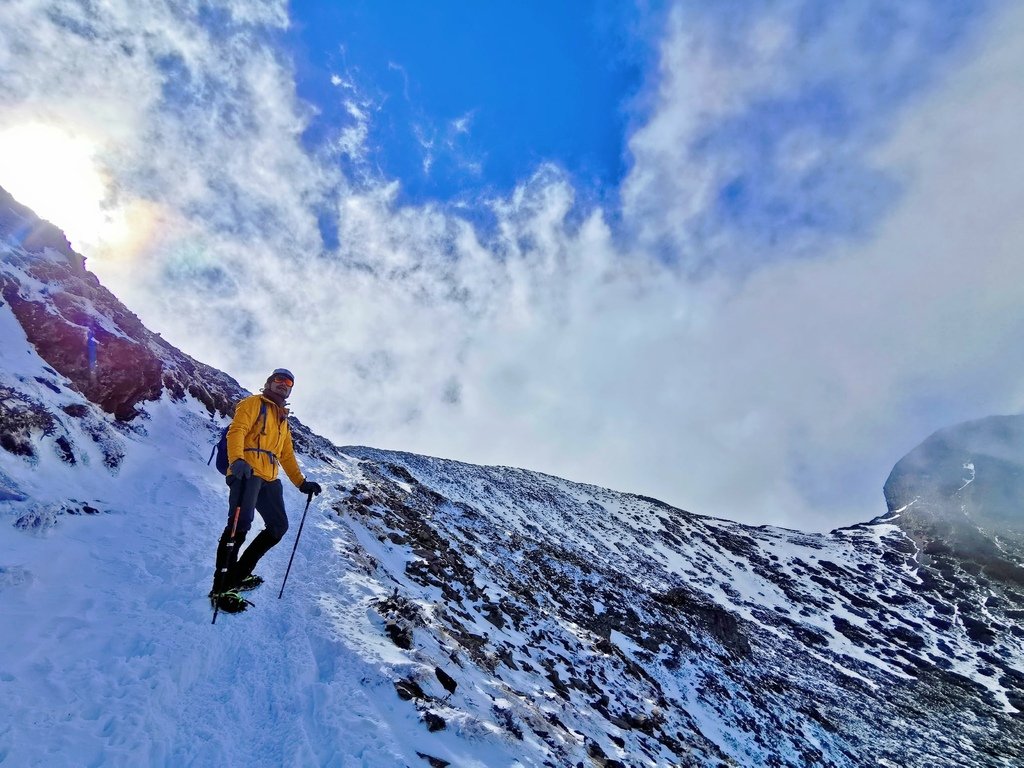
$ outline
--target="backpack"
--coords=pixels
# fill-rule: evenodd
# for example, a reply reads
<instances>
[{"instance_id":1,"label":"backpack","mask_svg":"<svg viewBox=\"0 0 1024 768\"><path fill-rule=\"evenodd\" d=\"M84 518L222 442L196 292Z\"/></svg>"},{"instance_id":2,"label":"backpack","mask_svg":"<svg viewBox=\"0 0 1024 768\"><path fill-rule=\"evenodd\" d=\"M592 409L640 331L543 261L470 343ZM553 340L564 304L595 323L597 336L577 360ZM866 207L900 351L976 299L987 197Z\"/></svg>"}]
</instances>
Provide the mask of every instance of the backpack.
<instances>
[{"instance_id":1,"label":"backpack","mask_svg":"<svg viewBox=\"0 0 1024 768\"><path fill-rule=\"evenodd\" d=\"M228 470L228 458L227 433L231 426L228 426L222 432L219 441L215 445L207 462L208 466L216 459L215 467L222 475L226 475ZM261 403L260 412L257 421L262 418L264 430L266 426L267 410L266 402Z\"/></svg>"}]
</instances>

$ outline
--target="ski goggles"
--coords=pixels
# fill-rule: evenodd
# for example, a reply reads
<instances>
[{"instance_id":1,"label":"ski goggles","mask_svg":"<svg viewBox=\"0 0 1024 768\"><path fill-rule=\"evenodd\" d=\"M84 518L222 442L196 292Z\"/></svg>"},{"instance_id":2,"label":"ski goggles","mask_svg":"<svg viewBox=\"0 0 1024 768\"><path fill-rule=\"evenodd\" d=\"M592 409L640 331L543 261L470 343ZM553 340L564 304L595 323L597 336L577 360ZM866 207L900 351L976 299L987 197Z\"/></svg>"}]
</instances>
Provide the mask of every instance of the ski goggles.
<instances>
[{"instance_id":1,"label":"ski goggles","mask_svg":"<svg viewBox=\"0 0 1024 768\"><path fill-rule=\"evenodd\" d=\"M288 377L279 375L276 375L271 378L276 383L285 383L289 388L293 387L294 383L293 379Z\"/></svg>"}]
</instances>

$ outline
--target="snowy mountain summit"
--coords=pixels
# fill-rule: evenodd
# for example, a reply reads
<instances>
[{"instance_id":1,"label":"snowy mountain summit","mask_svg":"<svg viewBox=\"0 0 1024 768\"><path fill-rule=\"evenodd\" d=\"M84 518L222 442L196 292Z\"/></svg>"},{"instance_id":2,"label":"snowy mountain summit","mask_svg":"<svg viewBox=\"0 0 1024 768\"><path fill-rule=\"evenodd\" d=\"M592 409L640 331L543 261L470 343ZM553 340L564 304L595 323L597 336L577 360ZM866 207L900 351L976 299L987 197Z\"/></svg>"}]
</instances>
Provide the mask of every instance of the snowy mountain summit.
<instances>
[{"instance_id":1,"label":"snowy mountain summit","mask_svg":"<svg viewBox=\"0 0 1024 768\"><path fill-rule=\"evenodd\" d=\"M260 565L267 584L252 594L253 609L212 623L208 599L215 546L225 518L226 486L205 460L242 388L232 378L188 357L151 332L89 273L61 233L0 191L0 721L0 766L1012 766L1024 764L1024 441L1021 417L995 418L939 432L897 464L884 489L889 512L870 522L822 534L744 525L681 511L656 500L506 467L487 467L363 447L336 447L295 421L296 445L304 470L326 490L312 502L285 593L277 597L305 499L285 488L293 528Z\"/></svg>"}]
</instances>

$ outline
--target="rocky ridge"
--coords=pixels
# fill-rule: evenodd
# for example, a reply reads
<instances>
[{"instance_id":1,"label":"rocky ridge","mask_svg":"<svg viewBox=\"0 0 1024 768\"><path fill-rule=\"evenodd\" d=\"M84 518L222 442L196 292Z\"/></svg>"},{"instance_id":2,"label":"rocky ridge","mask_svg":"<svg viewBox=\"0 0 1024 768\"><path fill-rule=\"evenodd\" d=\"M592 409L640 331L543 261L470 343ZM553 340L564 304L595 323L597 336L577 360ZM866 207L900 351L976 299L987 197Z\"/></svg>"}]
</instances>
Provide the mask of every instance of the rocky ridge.
<instances>
[{"instance_id":1,"label":"rocky ridge","mask_svg":"<svg viewBox=\"0 0 1024 768\"><path fill-rule=\"evenodd\" d=\"M1021 759L1023 691L1021 596L1011 589L994 598L989 584L960 584L957 591L918 561L918 548L897 525L885 520L819 535L744 525L694 515L651 500L511 468L479 467L424 456L345 447L342 453L360 458L365 480L338 511L366 530L360 539L382 583L394 583L399 591L380 606L386 629L414 652L425 634L445 653L423 660L420 684L446 655L457 663L486 669L499 689L517 731L545 731L557 766L571 757L572 734L584 734L589 756L608 765L930 765L1008 765ZM538 696L550 721L545 727L524 716ZM419 610L403 610L402 594L413 595ZM406 563L401 571L380 567L397 557Z\"/></svg>"},{"instance_id":2,"label":"rocky ridge","mask_svg":"<svg viewBox=\"0 0 1024 768\"><path fill-rule=\"evenodd\" d=\"M47 410L29 388L0 387L0 440L7 451L30 455L34 452L28 436L34 429L56 437L59 450L73 462L76 456L67 428L67 419L85 419L86 430L104 449L104 463L113 470L120 461L115 432L129 428L145 403L158 400L166 393L178 402L188 397L200 402L212 418L232 415L236 403L249 393L227 374L191 358L151 331L85 268L85 259L73 250L60 229L38 218L0 187L0 299L10 307L30 343L49 366L34 384L57 392L64 382L81 395L81 402L69 403L58 412ZM330 451L328 442L316 436L298 420L292 420L297 443L307 452L318 456ZM116 420L112 424L92 417L84 403L93 403Z\"/></svg>"}]
</instances>

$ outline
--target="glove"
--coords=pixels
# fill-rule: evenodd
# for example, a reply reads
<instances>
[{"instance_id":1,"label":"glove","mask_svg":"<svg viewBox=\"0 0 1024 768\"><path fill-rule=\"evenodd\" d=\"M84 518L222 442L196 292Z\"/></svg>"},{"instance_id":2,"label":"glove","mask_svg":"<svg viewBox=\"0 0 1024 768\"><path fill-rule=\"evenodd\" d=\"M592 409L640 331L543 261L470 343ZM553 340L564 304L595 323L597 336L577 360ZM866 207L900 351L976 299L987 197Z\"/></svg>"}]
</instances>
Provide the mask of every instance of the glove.
<instances>
[{"instance_id":1,"label":"glove","mask_svg":"<svg viewBox=\"0 0 1024 768\"><path fill-rule=\"evenodd\" d=\"M250 464L243 459L238 459L231 463L229 470L232 476L243 480L251 477L253 473L253 470Z\"/></svg>"},{"instance_id":2,"label":"glove","mask_svg":"<svg viewBox=\"0 0 1024 768\"><path fill-rule=\"evenodd\" d=\"M322 487L317 483L305 479L299 487L300 493L308 495L319 495L322 491Z\"/></svg>"}]
</instances>

